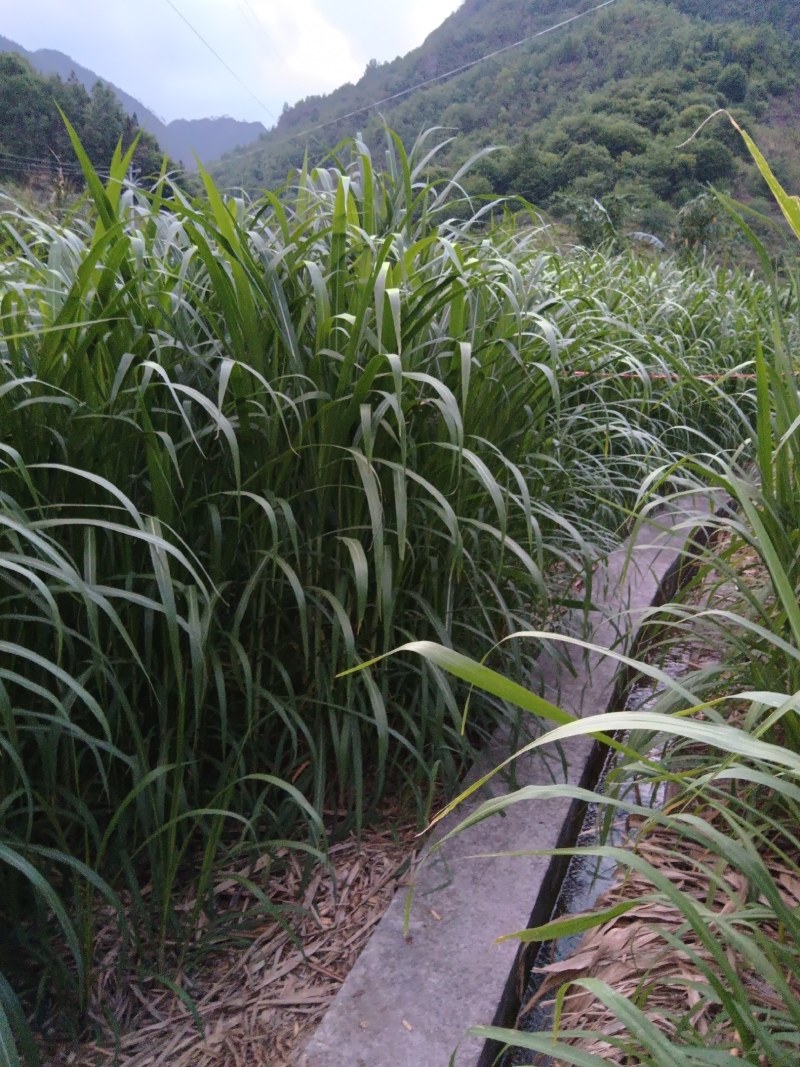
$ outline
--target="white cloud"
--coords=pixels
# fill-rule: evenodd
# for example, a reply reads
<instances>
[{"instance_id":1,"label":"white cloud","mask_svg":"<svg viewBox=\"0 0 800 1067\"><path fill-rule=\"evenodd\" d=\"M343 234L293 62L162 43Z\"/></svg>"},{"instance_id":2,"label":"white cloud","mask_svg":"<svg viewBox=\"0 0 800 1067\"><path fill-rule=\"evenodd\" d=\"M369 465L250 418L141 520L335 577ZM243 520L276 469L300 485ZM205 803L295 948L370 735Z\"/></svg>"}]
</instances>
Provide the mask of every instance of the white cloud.
<instances>
[{"instance_id":1,"label":"white cloud","mask_svg":"<svg viewBox=\"0 0 800 1067\"><path fill-rule=\"evenodd\" d=\"M329 20L313 0L294 0L290 3L277 5L271 0L251 0L250 7L264 28L269 44L275 46L268 51L280 54L281 63L277 67L269 54L262 65L273 91L293 101L298 97L332 90L344 82L357 79L363 73L364 63L359 57L349 36Z\"/></svg>"},{"instance_id":2,"label":"white cloud","mask_svg":"<svg viewBox=\"0 0 800 1067\"><path fill-rule=\"evenodd\" d=\"M462 0L412 0L405 4L401 11L407 27L408 39L414 42L407 46L407 51L423 42L425 37L435 29L455 10L461 5Z\"/></svg>"},{"instance_id":3,"label":"white cloud","mask_svg":"<svg viewBox=\"0 0 800 1067\"><path fill-rule=\"evenodd\" d=\"M30 49L51 48L60 50L122 88L166 118L225 114L271 122L260 100L276 118L284 101L292 103L304 96L330 91L345 82L359 79L369 59L388 60L415 47L458 5L460 0L302 0L173 0L174 4L225 62L219 62L165 0L27 0L2 3L0 32Z\"/></svg>"}]
</instances>

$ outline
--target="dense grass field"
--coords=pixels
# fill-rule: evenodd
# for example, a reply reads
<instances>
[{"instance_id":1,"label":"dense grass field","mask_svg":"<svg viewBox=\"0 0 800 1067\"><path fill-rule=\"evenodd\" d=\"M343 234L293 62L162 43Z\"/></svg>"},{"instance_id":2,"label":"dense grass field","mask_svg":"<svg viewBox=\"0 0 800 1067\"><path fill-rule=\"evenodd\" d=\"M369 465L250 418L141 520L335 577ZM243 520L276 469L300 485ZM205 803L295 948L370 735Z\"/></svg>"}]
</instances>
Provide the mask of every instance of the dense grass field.
<instances>
[{"instance_id":1,"label":"dense grass field","mask_svg":"<svg viewBox=\"0 0 800 1067\"><path fill-rule=\"evenodd\" d=\"M423 812L432 789L453 786L475 743L513 707L495 699L473 700L467 730L462 729L463 691L434 665L392 658L370 672L337 675L410 639L427 638L479 658L510 632L542 624L569 586L626 529L646 483L665 482L681 457L731 457L751 441L753 420L767 417L750 372L773 358L780 337L764 309L772 299L771 283L701 264L679 267L667 259L555 250L537 217L511 217L502 204L463 204L460 177L431 186L424 178L437 146L424 137L408 153L390 133L380 165L358 141L343 151L340 165L301 171L290 188L252 203L222 197L207 179L203 198L190 199L165 181L149 192L125 182L129 159L117 155L103 184L83 157L90 193L56 219L5 198L0 205L0 917L0 1051L35 1063L37 1027L80 1031L90 983L99 902L115 906L129 961L171 980L202 914L213 923L213 884L225 859L289 846L319 857L334 834L373 817L387 791ZM509 642L492 652L491 665L523 682L536 648ZM176 912L175 897L191 883L196 906Z\"/></svg>"},{"instance_id":2,"label":"dense grass field","mask_svg":"<svg viewBox=\"0 0 800 1067\"><path fill-rule=\"evenodd\" d=\"M765 250L732 205L732 216L747 234L772 291L759 310L772 342L769 350L757 342L752 372L756 400L738 398L744 432L735 452L700 455L679 452L643 486L638 512L711 486L727 504L716 514L708 544L694 553L695 575L688 600L653 609L651 621L663 652L678 646L687 666L679 680L660 677L664 691L646 712L624 711L568 723L535 740L530 747L544 749L569 736L616 729L625 746L597 794L568 790L598 808L597 841L565 852L615 862L618 880L586 914L561 916L539 928L507 934L529 944L582 933L571 974L569 960L546 967L544 996L552 1004L552 1026L538 1033L485 1027L472 1032L515 1049L514 1063L544 1062L582 1067L636 1063L657 1067L752 1064L756 1067L794 1067L800 1056L800 727L798 723L800 680L800 390L797 355L800 338L800 292L795 255L778 278ZM795 237L800 238L800 201L783 190L755 143L739 131ZM514 700L509 681L476 663L468 668L473 680ZM515 791L491 809L545 797L547 786ZM696 643L713 648L713 664L691 664ZM608 828L622 815L627 830L624 848ZM653 664L639 664L642 677L657 677ZM466 823L485 817L489 810L479 808Z\"/></svg>"}]
</instances>

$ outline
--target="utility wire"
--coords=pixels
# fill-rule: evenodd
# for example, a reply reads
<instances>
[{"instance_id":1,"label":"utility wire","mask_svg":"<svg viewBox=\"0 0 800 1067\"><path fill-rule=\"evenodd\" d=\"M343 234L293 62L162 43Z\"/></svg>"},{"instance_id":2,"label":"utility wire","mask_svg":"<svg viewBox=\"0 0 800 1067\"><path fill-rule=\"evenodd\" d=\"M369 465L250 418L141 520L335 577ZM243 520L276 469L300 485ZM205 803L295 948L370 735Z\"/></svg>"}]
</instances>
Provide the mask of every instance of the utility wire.
<instances>
[{"instance_id":1,"label":"utility wire","mask_svg":"<svg viewBox=\"0 0 800 1067\"><path fill-rule=\"evenodd\" d=\"M265 52L269 54L273 60L281 61L280 57L272 42L265 32L260 19L257 13L249 2L249 0L238 0L240 11L245 19L252 25L264 48Z\"/></svg>"},{"instance_id":2,"label":"utility wire","mask_svg":"<svg viewBox=\"0 0 800 1067\"><path fill-rule=\"evenodd\" d=\"M289 136L285 139L289 141L303 138L346 120L397 100L414 92L465 71L481 63L494 58L545 36L614 4L617 0L604 0L595 6L530 35L447 71L337 117ZM245 158L265 152L268 148L263 147L236 154L235 162Z\"/></svg>"},{"instance_id":3,"label":"utility wire","mask_svg":"<svg viewBox=\"0 0 800 1067\"><path fill-rule=\"evenodd\" d=\"M0 162L4 159L9 159L24 164L38 165L47 166L53 168L60 166L66 169L80 169L79 165L73 162L69 162L60 163L57 159L52 156L48 157L32 157L19 155L0 148Z\"/></svg>"},{"instance_id":4,"label":"utility wire","mask_svg":"<svg viewBox=\"0 0 800 1067\"><path fill-rule=\"evenodd\" d=\"M549 34L613 4L617 0L602 0L604 1L585 11L572 16L558 23L482 56L372 103L345 114L336 119L330 120L294 135L295 138L306 136L369 110L397 100L409 94L467 70L481 63L494 58Z\"/></svg>"},{"instance_id":5,"label":"utility wire","mask_svg":"<svg viewBox=\"0 0 800 1067\"><path fill-rule=\"evenodd\" d=\"M21 163L41 163L52 166L64 166L69 169L80 170L80 165L76 162L69 160L62 162L54 153L49 156L21 156L4 148L0 148L0 159L13 159Z\"/></svg>"},{"instance_id":6,"label":"utility wire","mask_svg":"<svg viewBox=\"0 0 800 1067\"><path fill-rule=\"evenodd\" d=\"M77 170L60 168L56 165L36 164L29 162L19 162L12 160L4 159L0 159L0 169L7 171L13 170L21 173L33 175L36 174L47 174L53 176L60 172L64 177L75 179L81 177L81 172ZM97 172L103 176L102 172Z\"/></svg>"},{"instance_id":7,"label":"utility wire","mask_svg":"<svg viewBox=\"0 0 800 1067\"><path fill-rule=\"evenodd\" d=\"M172 0L166 0L166 2L212 54L219 61L238 83L271 117L277 121L276 116L268 107L239 76L192 23L181 11Z\"/></svg>"},{"instance_id":8,"label":"utility wire","mask_svg":"<svg viewBox=\"0 0 800 1067\"><path fill-rule=\"evenodd\" d=\"M52 173L59 171L70 177L80 177L83 173L82 168L78 162L62 161L53 157L33 157L20 155L0 149L0 167L7 169L14 169L31 172L38 170L45 170ZM109 178L108 171L96 165L95 170L101 178Z\"/></svg>"}]
</instances>

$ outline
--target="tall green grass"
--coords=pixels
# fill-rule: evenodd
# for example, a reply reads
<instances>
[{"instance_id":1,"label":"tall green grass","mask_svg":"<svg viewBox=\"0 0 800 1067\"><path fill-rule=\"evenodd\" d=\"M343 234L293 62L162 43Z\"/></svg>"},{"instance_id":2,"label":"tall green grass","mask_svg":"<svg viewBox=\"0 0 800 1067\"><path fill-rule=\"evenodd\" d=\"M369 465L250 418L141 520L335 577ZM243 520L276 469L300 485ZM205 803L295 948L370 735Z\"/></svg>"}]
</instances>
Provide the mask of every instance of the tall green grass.
<instances>
[{"instance_id":1,"label":"tall green grass","mask_svg":"<svg viewBox=\"0 0 800 1067\"><path fill-rule=\"evenodd\" d=\"M459 690L435 665L394 660L378 672L335 677L347 668L421 635L473 655L549 611L553 577L588 568L626 523L640 488L679 451L721 451L734 445L756 399L738 376L774 345L755 308L768 290L751 279L646 260L553 252L536 228L519 231L496 205L480 206L465 223L459 179L433 186L424 177L437 146L423 137L408 154L391 133L380 166L360 142L342 148L338 164L301 171L287 189L254 203L223 197L204 175L205 197L194 200L165 182L145 191L125 181L130 155L116 154L104 184L74 141L87 179L88 198L58 222L4 200L0 222L0 634L0 922L0 1042L37 1060L27 1016L44 1025L56 1012L80 1029L89 991L99 901L116 908L129 958L168 980L202 911L213 917L212 883L224 856L289 841L319 857L330 834L371 817L387 787L424 800L434 780L452 782L481 734L513 710L496 698L477 705L471 736L462 736ZM494 658L499 667L523 679L534 652L507 645ZM192 885L194 909L175 911L176 895Z\"/></svg>"},{"instance_id":2,"label":"tall green grass","mask_svg":"<svg viewBox=\"0 0 800 1067\"><path fill-rule=\"evenodd\" d=\"M797 361L798 281L795 268L780 277L773 273L768 254L728 200L766 272L770 293L756 308L769 349L759 340L752 368L756 406L732 398L731 421L740 425L740 442L732 454L683 451L642 485L639 511L646 514L666 496L680 496L711 485L731 500L713 521L717 534L701 557L693 588L705 596L698 606L675 605L658 608L651 619L678 645L712 641L723 654L719 668L696 671L668 686L652 710L592 717L560 726L532 743L534 749L576 734L626 730L626 752L600 794L558 787L529 787L479 808L461 828L516 803L534 801L558 789L609 811L634 815L640 826L628 849L609 845L601 836L594 847L565 850L570 855L604 856L618 862L621 878L635 871L648 889L585 915L562 917L538 929L508 933L523 942L546 941L601 926L609 919L646 904L670 919L652 925L653 940L634 997L590 975L566 980L554 994L552 1029L536 1033L494 1028L475 1029L475 1034L561 1064L637 1063L663 1067L745 1063L791 1067L800 1056L800 929L795 888L800 877L800 841L797 832L800 791L800 614L798 610L800 505L800 390ZM576 987L605 1007L618 1024L601 1034L562 1015ZM797 200L784 192L751 139L742 135L798 239L800 222ZM524 706L530 699L476 663L458 663L459 674ZM665 856L660 863L647 858L648 835L656 827L669 832L658 839ZM679 987L687 989L683 1009L663 1007ZM685 889L675 872L682 869L701 889ZM675 971L665 971L663 960L675 961Z\"/></svg>"}]
</instances>

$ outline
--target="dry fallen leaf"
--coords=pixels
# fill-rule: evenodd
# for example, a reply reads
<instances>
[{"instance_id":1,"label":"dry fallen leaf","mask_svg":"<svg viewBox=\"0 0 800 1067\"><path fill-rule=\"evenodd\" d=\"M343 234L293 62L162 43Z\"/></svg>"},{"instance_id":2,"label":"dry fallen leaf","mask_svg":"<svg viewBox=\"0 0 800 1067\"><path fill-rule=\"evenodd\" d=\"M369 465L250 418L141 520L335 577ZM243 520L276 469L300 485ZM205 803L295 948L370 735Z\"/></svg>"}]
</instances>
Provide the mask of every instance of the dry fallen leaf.
<instances>
[{"instance_id":1,"label":"dry fallen leaf","mask_svg":"<svg viewBox=\"0 0 800 1067\"><path fill-rule=\"evenodd\" d=\"M206 1036L202 1038L190 1013L171 991L153 982L137 981L132 974L120 973L118 925L111 911L97 944L96 982L90 1009L91 1025L106 1038L52 1050L42 1066L121 1067L295 1067L301 1047L307 1042L393 897L414 847L417 827L393 811L385 825L342 840L329 849L329 864L309 875L295 854L286 851L244 867L241 863L221 872L214 890L218 916L240 921L242 947L205 954L197 968L181 977L181 986L194 1002ZM277 908L282 908L281 921L264 913L241 885L242 876L252 880ZM114 1039L107 1022L111 1017L119 1027L119 1057L114 1056ZM189 913L195 902L188 896L177 906Z\"/></svg>"}]
</instances>

